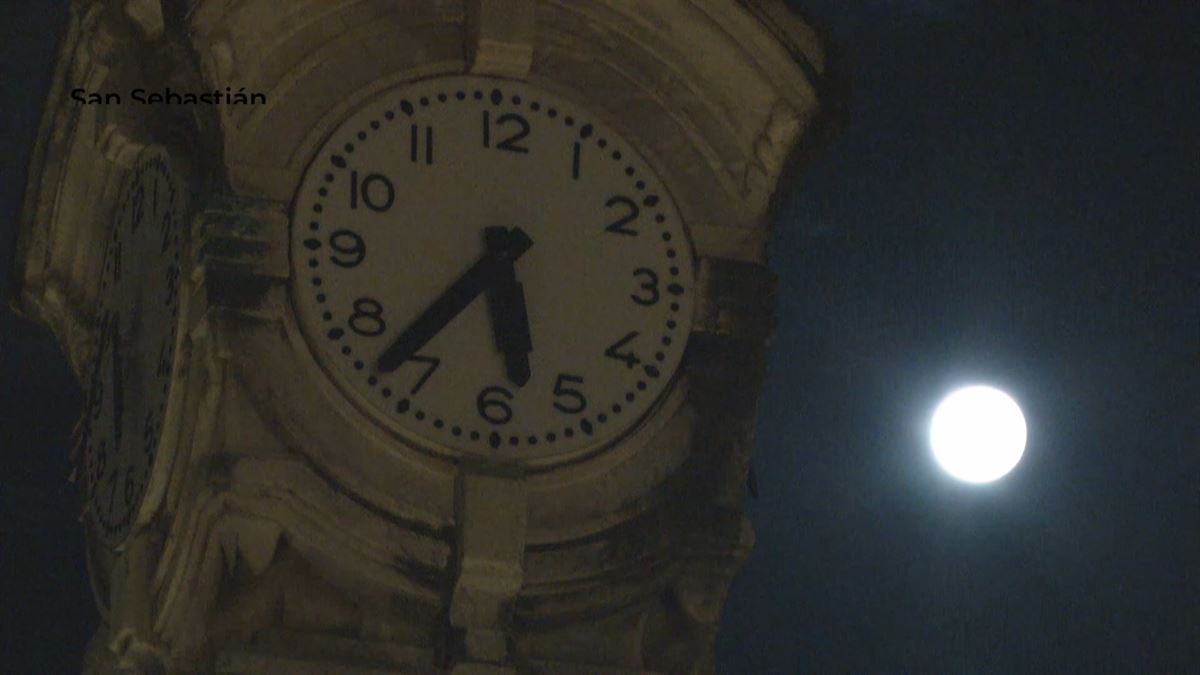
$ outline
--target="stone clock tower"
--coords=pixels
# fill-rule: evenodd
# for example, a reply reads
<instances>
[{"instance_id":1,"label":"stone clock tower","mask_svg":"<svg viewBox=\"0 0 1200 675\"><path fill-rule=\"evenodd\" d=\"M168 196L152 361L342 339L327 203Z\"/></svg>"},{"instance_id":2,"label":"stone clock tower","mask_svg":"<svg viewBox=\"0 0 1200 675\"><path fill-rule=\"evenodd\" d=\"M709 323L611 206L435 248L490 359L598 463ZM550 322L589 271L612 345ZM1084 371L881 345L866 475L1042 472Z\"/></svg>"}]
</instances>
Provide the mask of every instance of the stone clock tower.
<instances>
[{"instance_id":1,"label":"stone clock tower","mask_svg":"<svg viewBox=\"0 0 1200 675\"><path fill-rule=\"evenodd\" d=\"M782 172L802 163L828 116L826 57L812 28L770 0L75 0L31 165L19 233L16 306L54 329L86 391L74 454L89 568L102 621L84 665L88 673L560 673L567 674L710 673L722 601L754 538L741 507L773 307L773 277L765 266L770 206Z\"/></svg>"}]
</instances>

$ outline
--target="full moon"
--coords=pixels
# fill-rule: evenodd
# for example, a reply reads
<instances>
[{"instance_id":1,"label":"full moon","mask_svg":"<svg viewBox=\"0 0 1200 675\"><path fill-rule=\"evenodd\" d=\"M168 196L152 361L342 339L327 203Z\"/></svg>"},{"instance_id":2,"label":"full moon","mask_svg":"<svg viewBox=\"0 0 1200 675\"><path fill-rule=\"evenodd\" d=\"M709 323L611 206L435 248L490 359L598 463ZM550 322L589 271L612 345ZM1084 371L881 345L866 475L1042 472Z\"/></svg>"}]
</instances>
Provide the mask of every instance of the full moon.
<instances>
[{"instance_id":1,"label":"full moon","mask_svg":"<svg viewBox=\"0 0 1200 675\"><path fill-rule=\"evenodd\" d=\"M934 457L941 468L956 479L971 483L988 483L1003 476L1016 466L1024 452L1027 431L1024 417L1019 406L1008 394L993 387L978 385L959 389L946 396L935 410L930 427L930 443Z\"/></svg>"}]
</instances>

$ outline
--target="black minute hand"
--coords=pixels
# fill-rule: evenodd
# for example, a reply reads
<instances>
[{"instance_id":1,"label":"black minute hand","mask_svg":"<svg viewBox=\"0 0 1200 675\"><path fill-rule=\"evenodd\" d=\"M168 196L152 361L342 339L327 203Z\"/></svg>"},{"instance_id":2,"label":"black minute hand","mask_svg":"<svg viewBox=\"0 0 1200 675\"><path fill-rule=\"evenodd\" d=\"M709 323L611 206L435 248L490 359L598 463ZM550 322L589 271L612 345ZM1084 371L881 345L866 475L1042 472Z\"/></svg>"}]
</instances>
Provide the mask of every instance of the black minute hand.
<instances>
[{"instance_id":1,"label":"black minute hand","mask_svg":"<svg viewBox=\"0 0 1200 675\"><path fill-rule=\"evenodd\" d=\"M503 261L497 251L489 250L424 311L380 356L377 365L377 370L383 374L394 371L423 347L496 280ZM507 238L507 257L514 260L526 252L534 242L519 228L511 228Z\"/></svg>"}]
</instances>

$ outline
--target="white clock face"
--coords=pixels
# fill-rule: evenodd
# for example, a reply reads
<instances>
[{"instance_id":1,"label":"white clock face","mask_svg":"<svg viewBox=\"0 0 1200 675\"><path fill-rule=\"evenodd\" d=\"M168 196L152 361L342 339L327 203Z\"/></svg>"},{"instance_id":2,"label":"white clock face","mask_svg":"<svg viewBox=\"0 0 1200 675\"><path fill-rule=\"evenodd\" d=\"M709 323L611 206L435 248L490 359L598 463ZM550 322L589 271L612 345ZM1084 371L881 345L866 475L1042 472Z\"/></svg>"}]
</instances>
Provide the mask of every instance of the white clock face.
<instances>
[{"instance_id":1,"label":"white clock face","mask_svg":"<svg viewBox=\"0 0 1200 675\"><path fill-rule=\"evenodd\" d=\"M626 140L582 109L545 90L527 83L458 75L422 81L394 89L356 111L333 132L310 165L295 199L291 243L295 302L300 324L324 368L346 390L420 445L435 451L520 461L585 452L611 442L638 422L666 389L681 360L690 328L694 290L693 252L675 204L651 166Z\"/></svg>"},{"instance_id":2,"label":"white clock face","mask_svg":"<svg viewBox=\"0 0 1200 675\"><path fill-rule=\"evenodd\" d=\"M180 275L180 229L184 195L164 155L152 151L139 160L122 188L113 217L101 283L98 313L98 348L86 394L82 439L88 508L105 543L119 545L131 528L144 495L162 431L174 360Z\"/></svg>"}]
</instances>

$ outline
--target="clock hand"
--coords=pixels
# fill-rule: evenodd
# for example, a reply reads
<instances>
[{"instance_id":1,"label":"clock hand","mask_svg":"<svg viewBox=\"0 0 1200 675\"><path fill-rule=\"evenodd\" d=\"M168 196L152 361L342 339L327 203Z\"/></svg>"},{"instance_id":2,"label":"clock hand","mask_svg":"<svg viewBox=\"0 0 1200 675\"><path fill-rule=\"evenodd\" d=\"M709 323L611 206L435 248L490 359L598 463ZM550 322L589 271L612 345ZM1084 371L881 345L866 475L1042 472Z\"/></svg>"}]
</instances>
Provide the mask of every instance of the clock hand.
<instances>
[{"instance_id":1,"label":"clock hand","mask_svg":"<svg viewBox=\"0 0 1200 675\"><path fill-rule=\"evenodd\" d=\"M422 348L477 297L493 284L497 274L499 259L496 251L489 250L460 277L419 316L380 356L377 363L377 370L382 373L392 372ZM534 242L519 228L513 228L509 232L503 251L511 260L515 260L525 253Z\"/></svg>"},{"instance_id":2,"label":"clock hand","mask_svg":"<svg viewBox=\"0 0 1200 675\"><path fill-rule=\"evenodd\" d=\"M527 383L530 377L529 353L532 347L528 317L522 285L516 281L514 259L508 256L505 247L509 234L504 227L490 227L485 230L488 251L494 253L498 260L497 277L486 293L496 346L505 356L507 376L518 387Z\"/></svg>"},{"instance_id":3,"label":"clock hand","mask_svg":"<svg viewBox=\"0 0 1200 675\"><path fill-rule=\"evenodd\" d=\"M112 369L111 375L113 410L113 426L114 444L119 448L121 447L123 416L122 363L120 354L119 315L114 313L110 318L109 340L111 341Z\"/></svg>"}]
</instances>

